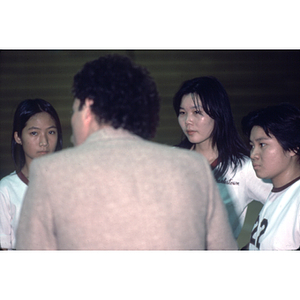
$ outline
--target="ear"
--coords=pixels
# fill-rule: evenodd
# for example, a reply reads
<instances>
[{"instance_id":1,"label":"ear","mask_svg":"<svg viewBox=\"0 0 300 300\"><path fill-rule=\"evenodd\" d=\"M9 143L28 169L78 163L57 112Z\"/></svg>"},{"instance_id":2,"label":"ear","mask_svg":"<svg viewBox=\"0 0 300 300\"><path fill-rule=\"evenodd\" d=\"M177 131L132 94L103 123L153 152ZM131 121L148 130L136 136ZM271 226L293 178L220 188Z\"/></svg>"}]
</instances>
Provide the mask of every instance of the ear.
<instances>
[{"instance_id":1,"label":"ear","mask_svg":"<svg viewBox=\"0 0 300 300\"><path fill-rule=\"evenodd\" d=\"M87 108L91 109L91 107L94 103L94 100L89 98L86 98L85 100L85 104L84 104Z\"/></svg>"},{"instance_id":2,"label":"ear","mask_svg":"<svg viewBox=\"0 0 300 300\"><path fill-rule=\"evenodd\" d=\"M83 107L84 111L84 115L85 119L86 119L90 120L94 115L91 109L91 107L94 103L94 100L90 99L91 98L86 98L85 101L85 103Z\"/></svg>"},{"instance_id":3,"label":"ear","mask_svg":"<svg viewBox=\"0 0 300 300\"><path fill-rule=\"evenodd\" d=\"M299 152L299 148L298 146L297 150L295 150L289 151L289 153L291 157L296 156Z\"/></svg>"},{"instance_id":4,"label":"ear","mask_svg":"<svg viewBox=\"0 0 300 300\"><path fill-rule=\"evenodd\" d=\"M17 132L14 132L14 138L17 144L18 144L22 145L22 141Z\"/></svg>"},{"instance_id":5,"label":"ear","mask_svg":"<svg viewBox=\"0 0 300 300\"><path fill-rule=\"evenodd\" d=\"M82 118L84 128L88 131L88 135L98 130L102 127L103 124L100 124L97 117L92 110L91 106L94 104L94 100L87 98L85 99L85 103L83 107L84 110L83 115L83 120Z\"/></svg>"},{"instance_id":6,"label":"ear","mask_svg":"<svg viewBox=\"0 0 300 300\"><path fill-rule=\"evenodd\" d=\"M94 100L89 98L86 98L85 101L85 105L87 105L89 107L93 105L94 104Z\"/></svg>"}]
</instances>

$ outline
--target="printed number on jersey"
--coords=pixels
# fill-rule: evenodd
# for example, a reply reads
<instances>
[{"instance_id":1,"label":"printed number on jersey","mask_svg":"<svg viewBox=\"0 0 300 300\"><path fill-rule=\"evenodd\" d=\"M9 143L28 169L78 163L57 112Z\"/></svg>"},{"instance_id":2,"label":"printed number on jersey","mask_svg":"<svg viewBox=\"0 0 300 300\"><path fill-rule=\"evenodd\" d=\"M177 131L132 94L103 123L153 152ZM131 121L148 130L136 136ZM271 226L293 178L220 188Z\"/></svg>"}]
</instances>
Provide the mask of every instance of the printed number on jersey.
<instances>
[{"instance_id":1,"label":"printed number on jersey","mask_svg":"<svg viewBox=\"0 0 300 300\"><path fill-rule=\"evenodd\" d=\"M260 249L260 239L265 232L268 225L268 221L267 219L263 219L259 224L259 217L258 217L254 225L254 227L251 234L250 243L252 244L259 249ZM256 234L259 230L259 234L256 239L254 238L255 232Z\"/></svg>"}]
</instances>

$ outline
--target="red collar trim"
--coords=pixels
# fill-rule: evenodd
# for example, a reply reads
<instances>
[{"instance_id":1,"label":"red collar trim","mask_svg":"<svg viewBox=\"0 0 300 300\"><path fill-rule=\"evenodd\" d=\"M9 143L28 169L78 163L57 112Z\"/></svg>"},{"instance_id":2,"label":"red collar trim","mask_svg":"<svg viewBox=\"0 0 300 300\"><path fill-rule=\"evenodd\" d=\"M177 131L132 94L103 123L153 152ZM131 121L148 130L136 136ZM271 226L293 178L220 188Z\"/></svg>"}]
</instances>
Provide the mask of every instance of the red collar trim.
<instances>
[{"instance_id":1,"label":"red collar trim","mask_svg":"<svg viewBox=\"0 0 300 300\"><path fill-rule=\"evenodd\" d=\"M219 163L220 162L218 158L216 158L210 165L212 170L214 170L217 166ZM195 150L195 145L193 145L190 150L196 151Z\"/></svg>"},{"instance_id":2,"label":"red collar trim","mask_svg":"<svg viewBox=\"0 0 300 300\"><path fill-rule=\"evenodd\" d=\"M283 186L278 188L273 187L272 191L270 192L278 193L276 192L280 192L284 190L289 187L297 181L300 180L300 176L296 178L290 182Z\"/></svg>"},{"instance_id":3,"label":"red collar trim","mask_svg":"<svg viewBox=\"0 0 300 300\"><path fill-rule=\"evenodd\" d=\"M27 185L29 184L29 181L24 174L20 171L21 172L17 173L18 177Z\"/></svg>"},{"instance_id":4,"label":"red collar trim","mask_svg":"<svg viewBox=\"0 0 300 300\"><path fill-rule=\"evenodd\" d=\"M214 170L217 166L219 164L219 160L217 157L210 165L212 170Z\"/></svg>"}]
</instances>

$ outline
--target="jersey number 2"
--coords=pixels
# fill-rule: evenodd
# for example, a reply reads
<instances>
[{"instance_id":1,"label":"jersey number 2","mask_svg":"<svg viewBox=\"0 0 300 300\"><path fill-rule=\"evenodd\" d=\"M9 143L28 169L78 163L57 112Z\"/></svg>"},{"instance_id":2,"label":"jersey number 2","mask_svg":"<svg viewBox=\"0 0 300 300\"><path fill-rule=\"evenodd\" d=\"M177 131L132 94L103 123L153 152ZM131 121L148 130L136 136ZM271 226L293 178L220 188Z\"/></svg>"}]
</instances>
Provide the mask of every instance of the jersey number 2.
<instances>
[{"instance_id":1,"label":"jersey number 2","mask_svg":"<svg viewBox=\"0 0 300 300\"><path fill-rule=\"evenodd\" d=\"M264 233L268 225L268 221L267 219L263 219L260 224L260 227L259 224L259 217L258 217L256 222L255 223L253 230L251 234L250 243L257 247L259 250L260 248L260 244L259 240L260 238ZM260 228L264 228L260 231L260 233L255 241L254 235L257 231L258 229L258 225Z\"/></svg>"}]
</instances>

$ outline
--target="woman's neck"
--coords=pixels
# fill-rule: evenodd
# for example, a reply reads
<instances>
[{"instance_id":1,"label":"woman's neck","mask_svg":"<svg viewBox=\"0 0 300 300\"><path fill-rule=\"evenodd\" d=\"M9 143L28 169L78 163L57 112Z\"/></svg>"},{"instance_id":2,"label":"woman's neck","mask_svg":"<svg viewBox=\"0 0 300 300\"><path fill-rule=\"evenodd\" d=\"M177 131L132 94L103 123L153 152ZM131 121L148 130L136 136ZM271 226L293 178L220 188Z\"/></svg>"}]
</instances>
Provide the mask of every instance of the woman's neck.
<instances>
[{"instance_id":1,"label":"woman's neck","mask_svg":"<svg viewBox=\"0 0 300 300\"><path fill-rule=\"evenodd\" d=\"M194 146L194 150L199 153L203 155L208 161L210 164L214 162L218 157L218 152L216 147L213 148L211 145L211 143L202 143L200 144L195 144Z\"/></svg>"},{"instance_id":2,"label":"woman's neck","mask_svg":"<svg viewBox=\"0 0 300 300\"><path fill-rule=\"evenodd\" d=\"M28 179L29 177L29 165L27 165L26 162L24 166L21 170L21 171L26 178Z\"/></svg>"},{"instance_id":3,"label":"woman's neck","mask_svg":"<svg viewBox=\"0 0 300 300\"><path fill-rule=\"evenodd\" d=\"M274 188L280 188L288 184L297 178L300 177L300 169L297 161L294 165L294 166L284 173L281 174L274 178L272 178L272 181Z\"/></svg>"}]
</instances>

